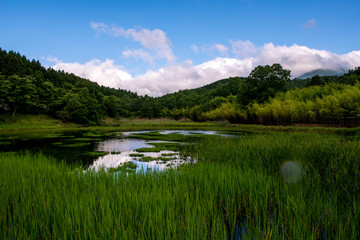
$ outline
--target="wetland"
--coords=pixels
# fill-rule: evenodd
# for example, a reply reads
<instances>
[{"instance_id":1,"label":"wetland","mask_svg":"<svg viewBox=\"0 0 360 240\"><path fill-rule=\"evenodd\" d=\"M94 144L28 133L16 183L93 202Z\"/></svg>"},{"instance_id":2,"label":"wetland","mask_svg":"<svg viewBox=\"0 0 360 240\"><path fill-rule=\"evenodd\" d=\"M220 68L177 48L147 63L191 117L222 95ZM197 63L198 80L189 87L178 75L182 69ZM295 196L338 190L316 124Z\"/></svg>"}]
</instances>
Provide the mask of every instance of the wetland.
<instances>
[{"instance_id":1,"label":"wetland","mask_svg":"<svg viewBox=\"0 0 360 240\"><path fill-rule=\"evenodd\" d=\"M161 170L178 166L182 164L195 162L195 160L184 154L181 151L190 139L197 139L204 136L237 137L234 135L228 134L218 131L192 130L152 130L150 131L103 132L99 131L69 131L61 133L51 134L32 134L30 133L25 136L21 134L6 137L2 137L0 144L0 151L5 152L22 152L41 153L52 156L60 160L65 160L70 164L78 164L86 170L99 170L101 169L114 171L114 169L125 170L128 168L120 168L123 164L133 166L127 171L133 171Z\"/></svg>"},{"instance_id":2,"label":"wetland","mask_svg":"<svg viewBox=\"0 0 360 240\"><path fill-rule=\"evenodd\" d=\"M311 129L286 129L280 128L276 131L265 130L249 132L235 131L229 127L223 127L222 131L190 129L150 130L139 129L102 131L98 129L84 129L50 132L5 133L1 135L0 171L1 193L0 198L1 238L65 238L140 239L151 238L170 239L357 239L359 235L358 228L360 221L360 138L357 130L332 131L315 132Z\"/></svg>"}]
</instances>

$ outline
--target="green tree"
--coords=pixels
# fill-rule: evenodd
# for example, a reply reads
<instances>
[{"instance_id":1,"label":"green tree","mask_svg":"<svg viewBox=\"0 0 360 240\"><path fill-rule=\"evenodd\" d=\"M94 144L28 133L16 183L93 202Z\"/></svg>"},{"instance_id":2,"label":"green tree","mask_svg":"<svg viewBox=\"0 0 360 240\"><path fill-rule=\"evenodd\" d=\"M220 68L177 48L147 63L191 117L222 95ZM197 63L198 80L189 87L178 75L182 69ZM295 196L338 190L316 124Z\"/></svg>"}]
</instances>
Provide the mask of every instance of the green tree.
<instances>
[{"instance_id":1,"label":"green tree","mask_svg":"<svg viewBox=\"0 0 360 240\"><path fill-rule=\"evenodd\" d=\"M56 102L56 108L58 109L57 116L64 121L76 122L86 124L94 124L98 123L104 115L104 108L95 97L91 94L87 88L80 88L78 89L74 89L68 92L63 96L60 97Z\"/></svg>"},{"instance_id":2,"label":"green tree","mask_svg":"<svg viewBox=\"0 0 360 240\"><path fill-rule=\"evenodd\" d=\"M322 79L319 75L314 75L316 76L313 76L307 84L307 86L310 86L323 85L324 83L323 77Z\"/></svg>"},{"instance_id":3,"label":"green tree","mask_svg":"<svg viewBox=\"0 0 360 240\"><path fill-rule=\"evenodd\" d=\"M106 112L109 117L116 118L122 115L122 104L120 98L116 97L113 95L109 96L106 96L104 99L104 103L106 110Z\"/></svg>"},{"instance_id":4,"label":"green tree","mask_svg":"<svg viewBox=\"0 0 360 240\"><path fill-rule=\"evenodd\" d=\"M6 76L0 74L0 110L5 111L5 112L9 110L10 107L8 105L7 96L9 92L10 88L10 84L9 84Z\"/></svg>"},{"instance_id":5,"label":"green tree","mask_svg":"<svg viewBox=\"0 0 360 240\"><path fill-rule=\"evenodd\" d=\"M250 74L246 80L246 84L244 93L242 95L242 103L246 105L255 100L260 103L267 101L270 97L274 97L277 92L286 90L286 84L290 79L290 71L285 69L279 64L272 64L274 65L259 66L254 69Z\"/></svg>"},{"instance_id":6,"label":"green tree","mask_svg":"<svg viewBox=\"0 0 360 240\"><path fill-rule=\"evenodd\" d=\"M12 117L14 117L18 109L20 109L26 112L34 106L36 106L36 102L37 96L36 87L33 83L33 79L30 77L21 77L17 75L13 75L8 77L1 76L0 81L1 81L0 85L1 89L0 93L2 101L2 105L6 108L11 109L12 113Z\"/></svg>"}]
</instances>

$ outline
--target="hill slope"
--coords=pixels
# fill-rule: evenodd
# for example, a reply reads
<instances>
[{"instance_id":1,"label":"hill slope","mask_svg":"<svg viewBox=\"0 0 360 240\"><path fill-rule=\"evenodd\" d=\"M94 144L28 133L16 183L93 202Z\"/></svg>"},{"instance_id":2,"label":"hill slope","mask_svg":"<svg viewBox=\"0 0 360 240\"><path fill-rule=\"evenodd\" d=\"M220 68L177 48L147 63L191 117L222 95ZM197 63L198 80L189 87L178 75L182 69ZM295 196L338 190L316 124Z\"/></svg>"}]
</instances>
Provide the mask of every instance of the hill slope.
<instances>
[{"instance_id":1,"label":"hill slope","mask_svg":"<svg viewBox=\"0 0 360 240\"><path fill-rule=\"evenodd\" d=\"M232 116L232 121L237 121L247 115L246 110L251 108L251 104L255 103L268 102L279 93L279 88L271 85L273 80L268 81L261 78L250 78L234 77L223 79L196 89L183 90L155 98L147 96L139 96L135 93L129 91L100 86L96 83L69 73L52 69L46 69L36 60L29 61L26 57L12 51L8 52L0 48L0 113L9 113L14 116L19 113L26 114L46 114L66 122L74 122L84 124L97 124L105 117L117 118L122 117L157 118L161 117L182 118L190 118L197 121L204 120L225 120ZM354 85L359 79L360 73L360 68L356 68L341 76L318 76L323 74L336 73L332 71L317 70L302 77L306 77L316 73L316 76L304 79L286 80L285 88L280 89L283 91L317 85L321 86L332 83L337 83ZM274 66L260 66L255 69L270 69ZM253 118L248 118L245 122L252 122ZM249 92L256 90L255 94L249 94ZM267 96L260 100L259 96L263 96Z\"/></svg>"}]
</instances>

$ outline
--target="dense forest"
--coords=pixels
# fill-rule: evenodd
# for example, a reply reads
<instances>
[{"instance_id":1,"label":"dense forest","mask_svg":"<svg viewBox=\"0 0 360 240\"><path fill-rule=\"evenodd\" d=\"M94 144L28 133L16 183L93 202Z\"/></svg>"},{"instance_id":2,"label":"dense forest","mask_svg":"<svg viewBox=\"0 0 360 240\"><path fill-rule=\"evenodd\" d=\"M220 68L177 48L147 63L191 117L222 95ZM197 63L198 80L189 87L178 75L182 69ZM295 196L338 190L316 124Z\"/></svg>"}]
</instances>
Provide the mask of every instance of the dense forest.
<instances>
[{"instance_id":1,"label":"dense forest","mask_svg":"<svg viewBox=\"0 0 360 240\"><path fill-rule=\"evenodd\" d=\"M91 125L100 123L105 117L118 118L158 118L162 117L178 119L188 118L194 121L228 121L234 123L255 123L284 125L298 123L320 123L343 124L349 121L356 122L360 117L360 67L350 70L342 76L315 76L304 79L290 79L290 71L277 64L256 67L247 78L234 77L218 81L200 88L180 91L155 98L148 96L141 96L129 91L101 86L88 80L66 72L42 67L39 61L30 60L18 53L12 51L8 52L0 48L0 113L9 113L14 116L18 113L46 114L65 121Z\"/></svg>"}]
</instances>

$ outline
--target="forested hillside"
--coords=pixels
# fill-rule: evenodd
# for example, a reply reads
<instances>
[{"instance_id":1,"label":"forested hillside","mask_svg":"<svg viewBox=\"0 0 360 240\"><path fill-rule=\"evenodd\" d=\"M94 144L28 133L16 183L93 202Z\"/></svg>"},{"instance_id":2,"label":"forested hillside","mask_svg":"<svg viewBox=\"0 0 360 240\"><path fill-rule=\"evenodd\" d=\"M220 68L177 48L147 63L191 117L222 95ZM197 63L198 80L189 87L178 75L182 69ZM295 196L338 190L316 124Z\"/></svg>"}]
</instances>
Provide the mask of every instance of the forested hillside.
<instances>
[{"instance_id":1,"label":"forested hillside","mask_svg":"<svg viewBox=\"0 0 360 240\"><path fill-rule=\"evenodd\" d=\"M9 113L14 116L18 113L47 114L67 122L75 122L85 124L98 124L105 117L117 118L122 117L154 118L165 117L177 119L189 118L195 121L222 120L238 123L284 124L301 123L341 123L349 119L358 119L360 115L360 67L356 68L341 76L315 76L305 79L290 79L290 71L282 68L281 64L276 64L256 67L247 78L235 77L221 80L197 89L183 90L160 97L139 96L135 93L129 91L100 86L98 84L66 72L42 67L39 61L30 60L18 53L0 49L0 113Z\"/></svg>"},{"instance_id":2,"label":"forested hillside","mask_svg":"<svg viewBox=\"0 0 360 240\"><path fill-rule=\"evenodd\" d=\"M71 74L49 68L45 69L39 62L34 60L30 61L26 57L12 51L8 52L0 49L0 111L5 112L9 112L14 116L17 112L26 113L45 113L61 119L64 121L71 121L81 123L98 123L104 116L115 117L130 117L139 111L139 102L143 101L143 98L132 92L123 90L117 90L98 85L98 84Z\"/></svg>"}]
</instances>

